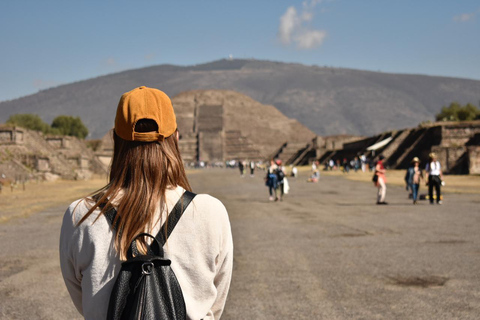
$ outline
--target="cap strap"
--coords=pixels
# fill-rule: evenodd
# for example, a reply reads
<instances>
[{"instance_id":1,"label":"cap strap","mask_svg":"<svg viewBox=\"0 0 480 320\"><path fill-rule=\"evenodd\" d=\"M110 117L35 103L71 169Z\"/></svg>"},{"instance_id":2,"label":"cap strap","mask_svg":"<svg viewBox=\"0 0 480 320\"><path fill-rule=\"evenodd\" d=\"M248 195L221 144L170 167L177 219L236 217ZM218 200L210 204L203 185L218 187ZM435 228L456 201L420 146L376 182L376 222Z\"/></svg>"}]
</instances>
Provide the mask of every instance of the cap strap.
<instances>
[{"instance_id":1,"label":"cap strap","mask_svg":"<svg viewBox=\"0 0 480 320\"><path fill-rule=\"evenodd\" d=\"M157 132L134 132L133 140L135 141L148 142L158 141L162 141L164 140L164 136L161 134Z\"/></svg>"}]
</instances>

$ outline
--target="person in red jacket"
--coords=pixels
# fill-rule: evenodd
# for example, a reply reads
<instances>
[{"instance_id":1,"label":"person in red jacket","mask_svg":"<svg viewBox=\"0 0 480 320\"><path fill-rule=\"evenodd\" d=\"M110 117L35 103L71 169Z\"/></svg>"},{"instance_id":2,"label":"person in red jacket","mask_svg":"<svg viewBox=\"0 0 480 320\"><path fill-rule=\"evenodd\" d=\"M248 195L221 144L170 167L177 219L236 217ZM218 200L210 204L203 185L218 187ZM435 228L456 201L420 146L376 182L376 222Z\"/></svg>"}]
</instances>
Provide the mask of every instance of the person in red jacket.
<instances>
[{"instance_id":1,"label":"person in red jacket","mask_svg":"<svg viewBox=\"0 0 480 320\"><path fill-rule=\"evenodd\" d=\"M386 205L385 199L386 195L386 188L387 190L386 184L387 180L386 179L386 170L384 164L385 157L382 155L380 155L375 167L375 175L377 176L377 180L375 184L376 185L378 189L377 198L377 204L382 205Z\"/></svg>"}]
</instances>

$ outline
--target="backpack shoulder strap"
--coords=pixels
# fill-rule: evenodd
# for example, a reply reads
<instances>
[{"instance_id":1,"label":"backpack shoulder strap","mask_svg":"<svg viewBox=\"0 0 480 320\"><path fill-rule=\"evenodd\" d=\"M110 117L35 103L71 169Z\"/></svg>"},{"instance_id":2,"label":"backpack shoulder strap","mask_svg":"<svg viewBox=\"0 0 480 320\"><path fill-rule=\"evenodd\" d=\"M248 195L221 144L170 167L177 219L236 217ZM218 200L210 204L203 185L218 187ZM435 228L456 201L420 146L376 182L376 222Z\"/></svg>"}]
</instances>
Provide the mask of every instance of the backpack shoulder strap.
<instances>
[{"instance_id":1,"label":"backpack shoulder strap","mask_svg":"<svg viewBox=\"0 0 480 320\"><path fill-rule=\"evenodd\" d=\"M117 230L118 225L118 221L114 226L114 220L117 214L117 213L116 209L112 207L111 209L107 210L104 214L106 218L109 222L111 226L112 226L114 230Z\"/></svg>"},{"instance_id":2,"label":"backpack shoulder strap","mask_svg":"<svg viewBox=\"0 0 480 320\"><path fill-rule=\"evenodd\" d=\"M114 226L114 221L117 214L116 208L112 207L111 208L104 212L104 215L107 220L113 228L115 230L117 230L119 220ZM103 203L99 203L98 207L102 210L103 210L106 205L106 204L104 201ZM98 196L94 196L93 198L97 203L100 197Z\"/></svg>"},{"instance_id":3,"label":"backpack shoulder strap","mask_svg":"<svg viewBox=\"0 0 480 320\"><path fill-rule=\"evenodd\" d=\"M160 229L155 238L159 241L159 243L163 246L170 235L186 209L190 203L196 195L196 194L186 190L180 198L169 215L167 220Z\"/></svg>"},{"instance_id":4,"label":"backpack shoulder strap","mask_svg":"<svg viewBox=\"0 0 480 320\"><path fill-rule=\"evenodd\" d=\"M196 195L196 194L186 190L180 198L169 215L167 220L160 229L155 238L159 241L162 247L170 235L183 214L186 209L190 203ZM118 221L115 225L114 223L115 218L118 212L113 207L104 213L105 217L112 227L118 232ZM156 240L152 244L153 247L158 246ZM102 209L104 208L105 204L103 203L98 206ZM157 248L153 248L154 250Z\"/></svg>"}]
</instances>

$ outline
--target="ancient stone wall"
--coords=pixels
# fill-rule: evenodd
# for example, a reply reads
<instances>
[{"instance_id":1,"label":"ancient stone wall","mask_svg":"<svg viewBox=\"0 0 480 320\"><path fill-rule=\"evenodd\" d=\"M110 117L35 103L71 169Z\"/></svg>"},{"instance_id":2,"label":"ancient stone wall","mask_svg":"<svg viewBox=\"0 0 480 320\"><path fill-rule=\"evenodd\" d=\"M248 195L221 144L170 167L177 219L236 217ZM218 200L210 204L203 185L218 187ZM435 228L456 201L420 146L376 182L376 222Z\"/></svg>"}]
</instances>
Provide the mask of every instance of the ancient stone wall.
<instances>
[{"instance_id":1,"label":"ancient stone wall","mask_svg":"<svg viewBox=\"0 0 480 320\"><path fill-rule=\"evenodd\" d=\"M258 161L263 159L259 152L253 145L246 137L242 135L241 131L237 130L231 130L225 131L224 144L225 148L224 151L224 155L226 160L249 160Z\"/></svg>"},{"instance_id":2,"label":"ancient stone wall","mask_svg":"<svg viewBox=\"0 0 480 320\"><path fill-rule=\"evenodd\" d=\"M218 161L222 162L224 159L223 151L224 147L223 138L223 105L202 105L197 107L196 114L197 114L196 121L196 129L198 133L198 143L199 161Z\"/></svg>"},{"instance_id":3,"label":"ancient stone wall","mask_svg":"<svg viewBox=\"0 0 480 320\"><path fill-rule=\"evenodd\" d=\"M179 142L178 142L181 155L183 160L188 163L192 162L196 162L198 157L198 137L196 133L190 133L186 134L181 134Z\"/></svg>"},{"instance_id":4,"label":"ancient stone wall","mask_svg":"<svg viewBox=\"0 0 480 320\"><path fill-rule=\"evenodd\" d=\"M344 143L344 149L355 150L359 151L357 152L362 152L367 148L377 142L380 141L381 135L377 135L375 136L366 138L362 138L356 141L352 142L348 142Z\"/></svg>"},{"instance_id":5,"label":"ancient stone wall","mask_svg":"<svg viewBox=\"0 0 480 320\"><path fill-rule=\"evenodd\" d=\"M5 127L0 127L0 144L22 144L24 141L24 131L21 129L16 127L4 126Z\"/></svg>"},{"instance_id":6,"label":"ancient stone wall","mask_svg":"<svg viewBox=\"0 0 480 320\"><path fill-rule=\"evenodd\" d=\"M462 122L449 125L443 125L442 128L441 135L442 139L441 144L443 146L453 146L451 147L459 146L463 146L476 134L480 133L480 124L474 122L460 123Z\"/></svg>"},{"instance_id":7,"label":"ancient stone wall","mask_svg":"<svg viewBox=\"0 0 480 320\"><path fill-rule=\"evenodd\" d=\"M344 148L344 144L346 144L361 140L363 138L358 136L344 135L339 135L337 136L328 136L323 138L325 144L324 147L326 151L340 150Z\"/></svg>"},{"instance_id":8,"label":"ancient stone wall","mask_svg":"<svg viewBox=\"0 0 480 320\"><path fill-rule=\"evenodd\" d=\"M13 142L13 132L11 131L0 131L0 141L3 142L9 142L7 143Z\"/></svg>"},{"instance_id":9,"label":"ancient stone wall","mask_svg":"<svg viewBox=\"0 0 480 320\"><path fill-rule=\"evenodd\" d=\"M201 132L198 134L199 156L199 161L212 162L223 162L223 149L222 147L223 143L223 136L221 132L210 132Z\"/></svg>"},{"instance_id":10,"label":"ancient stone wall","mask_svg":"<svg viewBox=\"0 0 480 320\"><path fill-rule=\"evenodd\" d=\"M50 145L56 149L63 149L61 148L67 149L71 147L71 143L72 137L62 136L47 136L45 139Z\"/></svg>"},{"instance_id":11,"label":"ancient stone wall","mask_svg":"<svg viewBox=\"0 0 480 320\"><path fill-rule=\"evenodd\" d=\"M35 169L40 172L47 172L51 171L50 160L49 158L45 157L37 157L36 160L36 164Z\"/></svg>"},{"instance_id":12,"label":"ancient stone wall","mask_svg":"<svg viewBox=\"0 0 480 320\"><path fill-rule=\"evenodd\" d=\"M480 174L480 146L469 146L468 149L468 155L469 173L472 174Z\"/></svg>"},{"instance_id":13,"label":"ancient stone wall","mask_svg":"<svg viewBox=\"0 0 480 320\"><path fill-rule=\"evenodd\" d=\"M196 131L196 122L195 124L196 113L195 115L196 110L194 101L187 101L180 99L176 99L172 101L176 115L177 127L181 135L190 134Z\"/></svg>"},{"instance_id":14,"label":"ancient stone wall","mask_svg":"<svg viewBox=\"0 0 480 320\"><path fill-rule=\"evenodd\" d=\"M435 146L430 150L437 154L437 160L441 163L443 172L453 174L468 174L468 159L467 148L463 146L457 147L451 147Z\"/></svg>"}]
</instances>

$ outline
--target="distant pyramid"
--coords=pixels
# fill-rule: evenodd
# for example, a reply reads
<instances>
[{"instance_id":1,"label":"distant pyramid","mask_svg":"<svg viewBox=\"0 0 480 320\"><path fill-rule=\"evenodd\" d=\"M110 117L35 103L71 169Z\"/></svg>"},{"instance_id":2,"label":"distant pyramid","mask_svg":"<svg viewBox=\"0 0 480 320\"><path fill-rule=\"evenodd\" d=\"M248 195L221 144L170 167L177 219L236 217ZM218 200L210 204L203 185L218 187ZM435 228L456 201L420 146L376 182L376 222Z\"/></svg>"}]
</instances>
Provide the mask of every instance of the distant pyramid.
<instances>
[{"instance_id":1,"label":"distant pyramid","mask_svg":"<svg viewBox=\"0 0 480 320\"><path fill-rule=\"evenodd\" d=\"M283 143L307 143L317 135L296 120L288 118L274 107L269 105L264 105L242 94L233 91L223 90L197 90L182 93L174 97L172 101L177 117L178 127L182 138L180 144L182 155L185 160L218 161L237 159L263 160L279 148Z\"/></svg>"}]
</instances>

